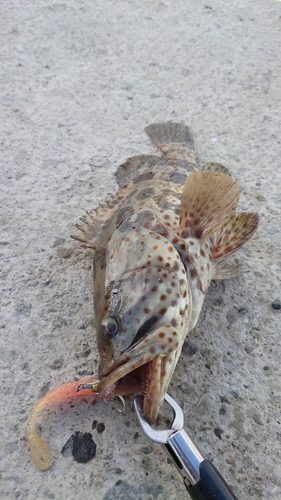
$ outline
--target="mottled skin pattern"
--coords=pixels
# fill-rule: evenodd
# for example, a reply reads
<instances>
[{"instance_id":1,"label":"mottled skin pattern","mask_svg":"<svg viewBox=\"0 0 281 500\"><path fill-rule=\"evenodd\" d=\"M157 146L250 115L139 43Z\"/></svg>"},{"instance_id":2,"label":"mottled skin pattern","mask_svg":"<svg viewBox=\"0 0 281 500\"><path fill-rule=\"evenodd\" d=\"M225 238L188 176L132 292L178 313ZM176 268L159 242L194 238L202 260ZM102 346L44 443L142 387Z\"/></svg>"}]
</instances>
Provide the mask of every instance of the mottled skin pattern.
<instances>
[{"instance_id":1,"label":"mottled skin pattern","mask_svg":"<svg viewBox=\"0 0 281 500\"><path fill-rule=\"evenodd\" d=\"M50 392L39 401L31 414L28 426L28 440L33 461L40 470L48 470L52 463L52 455L49 448L36 432L36 419L43 409L53 402L93 391L105 398L139 392L143 395L143 413L148 422L154 423L162 404L164 396L176 366L186 334L196 325L204 299L212 278L229 278L237 273L238 268L224 262L224 257L240 248L256 230L258 223L258 215L249 213L235 214L239 198L239 190L237 182L229 176L225 167L214 163L207 163L201 172L197 171L192 130L184 125L170 122L161 124L153 124L145 129L151 140L165 155L162 159L152 155L141 155L130 158L118 168L116 176L120 189L117 194L96 210L82 217L82 224L77 225L83 235L73 237L94 250L94 304L97 328L97 340L100 358L98 379L82 381L77 388L77 382L66 384Z\"/></svg>"},{"instance_id":2,"label":"mottled skin pattern","mask_svg":"<svg viewBox=\"0 0 281 500\"><path fill-rule=\"evenodd\" d=\"M198 319L204 299L204 293L201 289L196 268L190 263L188 249L199 243L192 238L182 239L177 235L182 191L186 178L195 166L186 161L167 160L158 162L152 169L154 175L151 180L137 183L133 192L109 222L97 245L94 261L94 274L95 278L94 299L98 333L98 345L101 355L99 372L100 376L108 372L109 363L117 359L132 343L140 327L149 317L158 316L156 341L158 344L162 341L160 354L167 354L161 361L161 380L154 381L153 387L146 381L145 391L151 393L157 409L162 402L165 391L158 392L162 400L157 402L156 389L157 383L167 388L178 360L186 334L193 328ZM122 335L119 334L108 343L102 332L102 322L105 316L118 317ZM205 266L208 282L212 279L213 268L210 258L210 243L206 241L201 250L201 266ZM149 412L148 419L154 420L154 404ZM153 357L157 352L153 344L150 348ZM102 385L99 390L102 395Z\"/></svg>"},{"instance_id":3,"label":"mottled skin pattern","mask_svg":"<svg viewBox=\"0 0 281 500\"><path fill-rule=\"evenodd\" d=\"M197 170L192 132L186 126L175 124L152 125L146 130L151 139L166 154L163 159L151 156L133 158L119 168L117 178L121 189L116 197L94 215L90 214L84 218L85 224L78 226L85 234L80 238L87 246L95 248L94 261L94 302L97 330L97 340L100 357L98 393L104 397L141 391L144 396L144 413L149 423L155 421L181 352L183 342L188 332L195 326L201 310L205 294L215 273L214 250L221 257L235 250L249 238L257 227L257 217L253 214L246 214L241 225L235 214L239 193L237 183L225 174L226 168L216 164L208 164L206 170L211 173L191 173ZM232 226L239 229L235 248L232 248L233 231ZM232 216L234 221L228 224L226 232L222 229ZM223 193L229 188L229 197ZM184 183L191 174L190 182ZM124 181L127 175L129 184ZM224 242L219 247L218 241Z\"/></svg>"}]
</instances>

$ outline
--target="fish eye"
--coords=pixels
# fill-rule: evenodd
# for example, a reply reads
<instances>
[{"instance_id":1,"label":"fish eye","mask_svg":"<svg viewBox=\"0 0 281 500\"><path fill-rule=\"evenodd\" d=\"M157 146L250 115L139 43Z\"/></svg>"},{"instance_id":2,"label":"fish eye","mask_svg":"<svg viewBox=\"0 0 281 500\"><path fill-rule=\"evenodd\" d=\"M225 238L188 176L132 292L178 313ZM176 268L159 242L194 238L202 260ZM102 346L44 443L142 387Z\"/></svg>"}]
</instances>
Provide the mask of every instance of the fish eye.
<instances>
[{"instance_id":1,"label":"fish eye","mask_svg":"<svg viewBox=\"0 0 281 500\"><path fill-rule=\"evenodd\" d=\"M111 317L108 317L104 319L102 323L105 329L105 332L104 332L107 337L112 338L116 336L119 330L119 326L117 321L115 318Z\"/></svg>"}]
</instances>

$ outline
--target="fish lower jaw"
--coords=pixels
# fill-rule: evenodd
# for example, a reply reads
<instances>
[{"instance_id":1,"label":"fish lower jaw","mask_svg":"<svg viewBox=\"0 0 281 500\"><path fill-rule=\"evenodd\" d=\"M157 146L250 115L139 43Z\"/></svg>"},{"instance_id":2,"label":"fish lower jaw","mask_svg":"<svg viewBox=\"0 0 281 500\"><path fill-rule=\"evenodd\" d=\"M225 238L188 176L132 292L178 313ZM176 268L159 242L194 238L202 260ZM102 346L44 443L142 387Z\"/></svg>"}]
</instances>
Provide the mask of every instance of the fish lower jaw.
<instances>
[{"instance_id":1,"label":"fish lower jaw","mask_svg":"<svg viewBox=\"0 0 281 500\"><path fill-rule=\"evenodd\" d=\"M164 398L165 391L175 367L173 359L178 356L181 350L181 344L179 341L179 337L173 326L169 325L165 325L160 327L151 333L129 350L123 352L117 359L113 361L102 371L100 381L97 386L97 391L101 397L108 398L119 395L141 392L144 397L144 415L151 424L155 421Z\"/></svg>"},{"instance_id":2,"label":"fish lower jaw","mask_svg":"<svg viewBox=\"0 0 281 500\"><path fill-rule=\"evenodd\" d=\"M143 409L145 418L151 425L155 422L164 399L164 395L166 391L167 385L162 375L163 365L165 362L165 357L161 356L158 356L154 359L144 364L120 378L111 384L110 377L111 374L101 380L98 387L98 392L101 397L106 400L110 399L116 396L121 396L140 393L144 398Z\"/></svg>"},{"instance_id":3,"label":"fish lower jaw","mask_svg":"<svg viewBox=\"0 0 281 500\"><path fill-rule=\"evenodd\" d=\"M141 393L144 397L145 395L148 383L148 377L150 372L149 368L150 362L148 362L124 375L117 379L115 378L114 383L112 380L114 372L107 375L103 378L102 377L100 381L97 388L99 396L105 399L109 399L116 396L121 396L130 394Z\"/></svg>"},{"instance_id":4,"label":"fish lower jaw","mask_svg":"<svg viewBox=\"0 0 281 500\"><path fill-rule=\"evenodd\" d=\"M105 400L109 400L116 396L123 396L131 394L141 394L144 398L143 408L145 417L151 425L154 423L156 419L163 400L165 391L161 391L161 382L158 376L153 373L153 369L154 361L149 361L149 362L136 369L112 383L108 380L110 376L103 378L100 382L98 388L98 394ZM160 397L160 403L159 400L159 395Z\"/></svg>"}]
</instances>

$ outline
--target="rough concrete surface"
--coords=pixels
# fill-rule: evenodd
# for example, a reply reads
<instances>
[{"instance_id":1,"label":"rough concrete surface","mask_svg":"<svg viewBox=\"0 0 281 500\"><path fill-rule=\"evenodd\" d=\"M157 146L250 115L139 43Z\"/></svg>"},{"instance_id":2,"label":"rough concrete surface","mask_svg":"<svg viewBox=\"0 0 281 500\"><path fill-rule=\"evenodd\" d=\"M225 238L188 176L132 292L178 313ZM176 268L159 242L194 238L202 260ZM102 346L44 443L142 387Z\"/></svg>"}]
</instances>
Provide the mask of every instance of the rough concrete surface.
<instances>
[{"instance_id":1,"label":"rough concrete surface","mask_svg":"<svg viewBox=\"0 0 281 500\"><path fill-rule=\"evenodd\" d=\"M281 148L280 144L281 104L281 2L272 0L162 0L36 0L2 0L0 18L1 44L1 265L2 269L1 314L1 499L165 499L188 498L180 478L159 445L150 443L142 434L130 400L123 411L119 400L93 404L85 398L78 406L71 401L56 405L43 413L38 422L41 434L55 454L54 466L45 474L35 469L27 445L27 420L33 406L47 391L64 383L96 372L98 363L92 301L92 253L68 238L84 211L96 207L117 189L115 174L118 165L134 154L156 152L143 130L149 123L169 120L182 121L194 128L199 162L217 161L227 166L238 181L242 192L240 208L260 213L260 225L257 234L239 253L243 272L232 281L214 282L207 295L199 323L188 338L170 387L170 394L183 406L186 425L206 456L211 458L233 488L239 500L281 500L281 399L280 370L281 350L280 331L281 309L273 309L272 302L281 300L280 275ZM60 451L75 432L91 433L96 444L96 456L86 464L76 462L70 453ZM168 409L164 409L161 417L164 423Z\"/></svg>"}]
</instances>

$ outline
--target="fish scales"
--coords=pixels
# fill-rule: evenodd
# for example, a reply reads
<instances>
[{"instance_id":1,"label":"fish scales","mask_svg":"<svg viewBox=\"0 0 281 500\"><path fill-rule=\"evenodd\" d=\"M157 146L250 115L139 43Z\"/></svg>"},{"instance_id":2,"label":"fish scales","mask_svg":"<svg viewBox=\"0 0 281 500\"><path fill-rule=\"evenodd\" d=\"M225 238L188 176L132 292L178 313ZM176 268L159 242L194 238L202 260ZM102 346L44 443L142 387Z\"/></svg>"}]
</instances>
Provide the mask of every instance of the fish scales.
<instances>
[{"instance_id":1,"label":"fish scales","mask_svg":"<svg viewBox=\"0 0 281 500\"><path fill-rule=\"evenodd\" d=\"M140 391L144 396L144 412L149 423L155 421L177 363L185 337L197 322L208 287L214 277L230 277L237 270L219 265L221 259L235 251L249 239L257 228L258 218L256 214L247 213L236 215L239 193L237 182L229 175L226 168L216 163L208 163L202 171L198 171L192 131L186 125L170 123L154 124L145 129L152 142L165 154L161 157L142 155L130 159L117 170L117 178L120 188L119 193L95 214L89 214L80 228L84 234L78 238L84 245L95 248L94 261L94 304L97 328L97 340L100 357L98 393L105 398Z\"/></svg>"}]
</instances>

